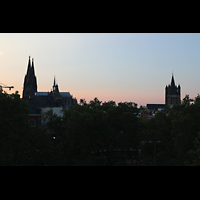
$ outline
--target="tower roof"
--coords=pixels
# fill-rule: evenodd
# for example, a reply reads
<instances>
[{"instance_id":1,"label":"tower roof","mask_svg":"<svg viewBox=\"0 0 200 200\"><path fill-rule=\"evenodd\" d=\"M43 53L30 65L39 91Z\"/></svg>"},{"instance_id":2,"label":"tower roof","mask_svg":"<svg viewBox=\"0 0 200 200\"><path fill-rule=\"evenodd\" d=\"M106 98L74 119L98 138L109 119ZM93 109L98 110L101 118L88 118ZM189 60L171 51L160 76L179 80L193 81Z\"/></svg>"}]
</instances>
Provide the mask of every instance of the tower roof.
<instances>
[{"instance_id":1,"label":"tower roof","mask_svg":"<svg viewBox=\"0 0 200 200\"><path fill-rule=\"evenodd\" d=\"M55 74L54 77L54 81L53 86L54 88L56 84L55 83Z\"/></svg>"},{"instance_id":2,"label":"tower roof","mask_svg":"<svg viewBox=\"0 0 200 200\"><path fill-rule=\"evenodd\" d=\"M34 76L35 76L35 72L33 59L32 57L32 71Z\"/></svg>"},{"instance_id":3,"label":"tower roof","mask_svg":"<svg viewBox=\"0 0 200 200\"><path fill-rule=\"evenodd\" d=\"M175 86L175 83L174 78L172 73L171 85L171 86Z\"/></svg>"},{"instance_id":4,"label":"tower roof","mask_svg":"<svg viewBox=\"0 0 200 200\"><path fill-rule=\"evenodd\" d=\"M34 61L32 57L32 70L34 75L35 75L34 70Z\"/></svg>"},{"instance_id":5,"label":"tower roof","mask_svg":"<svg viewBox=\"0 0 200 200\"><path fill-rule=\"evenodd\" d=\"M27 71L27 75L28 73L31 68L30 55L29 57L28 66Z\"/></svg>"}]
</instances>

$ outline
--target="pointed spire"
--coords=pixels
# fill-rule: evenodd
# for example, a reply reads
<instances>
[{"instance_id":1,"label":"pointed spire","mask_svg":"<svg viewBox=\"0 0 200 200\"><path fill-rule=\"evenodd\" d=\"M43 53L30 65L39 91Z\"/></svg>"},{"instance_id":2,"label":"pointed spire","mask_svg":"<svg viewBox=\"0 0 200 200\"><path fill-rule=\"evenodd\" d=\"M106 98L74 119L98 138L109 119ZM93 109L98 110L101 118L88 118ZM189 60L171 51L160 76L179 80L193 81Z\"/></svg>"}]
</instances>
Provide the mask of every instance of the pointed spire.
<instances>
[{"instance_id":1,"label":"pointed spire","mask_svg":"<svg viewBox=\"0 0 200 200\"><path fill-rule=\"evenodd\" d=\"M27 71L27 75L30 69L31 69L30 56L29 57L28 66Z\"/></svg>"},{"instance_id":2,"label":"pointed spire","mask_svg":"<svg viewBox=\"0 0 200 200\"><path fill-rule=\"evenodd\" d=\"M55 79L55 75L54 74L54 78L53 87L53 91L55 91L56 83Z\"/></svg>"},{"instance_id":3,"label":"pointed spire","mask_svg":"<svg viewBox=\"0 0 200 200\"><path fill-rule=\"evenodd\" d=\"M30 57L29 55L28 65L27 74L25 75L24 82L23 95L23 99L28 99L34 97L35 92L37 92L37 81L36 77L34 73L34 64L32 59L32 68L31 65Z\"/></svg>"},{"instance_id":4,"label":"pointed spire","mask_svg":"<svg viewBox=\"0 0 200 200\"><path fill-rule=\"evenodd\" d=\"M174 80L173 73L172 73L171 86L173 86L174 85L175 87L175 81Z\"/></svg>"},{"instance_id":5,"label":"pointed spire","mask_svg":"<svg viewBox=\"0 0 200 200\"><path fill-rule=\"evenodd\" d=\"M34 59L32 57L32 70L34 75L35 75L34 68Z\"/></svg>"},{"instance_id":6,"label":"pointed spire","mask_svg":"<svg viewBox=\"0 0 200 200\"><path fill-rule=\"evenodd\" d=\"M55 87L55 74L54 76L54 80L53 87Z\"/></svg>"}]
</instances>

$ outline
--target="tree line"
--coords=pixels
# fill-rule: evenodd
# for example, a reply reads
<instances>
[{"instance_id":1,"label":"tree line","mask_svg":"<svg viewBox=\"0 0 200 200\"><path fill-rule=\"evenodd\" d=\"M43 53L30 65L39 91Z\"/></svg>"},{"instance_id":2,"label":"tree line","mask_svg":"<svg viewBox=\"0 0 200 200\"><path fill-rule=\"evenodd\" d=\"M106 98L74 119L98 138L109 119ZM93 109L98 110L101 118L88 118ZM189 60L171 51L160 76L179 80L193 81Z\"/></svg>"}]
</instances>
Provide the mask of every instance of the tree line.
<instances>
[{"instance_id":1,"label":"tree line","mask_svg":"<svg viewBox=\"0 0 200 200\"><path fill-rule=\"evenodd\" d=\"M171 108L165 107L164 111L159 112L149 120L147 120L137 117L140 110L135 102L121 102L117 104L113 101L103 102L96 98L88 103L82 98L77 106L72 106L68 109L63 110L63 117L58 116L50 110L43 115L44 122L41 126L31 127L28 122L28 114L30 113L28 101L22 100L17 92L10 95L1 89L0 94L0 165L13 166L71 166L75 165L86 166L124 166L129 164L134 165L156 165L160 166L193 165L199 165L200 151L200 96L198 95L194 100L190 99L189 95L186 95L180 105L176 105Z\"/></svg>"}]
</instances>

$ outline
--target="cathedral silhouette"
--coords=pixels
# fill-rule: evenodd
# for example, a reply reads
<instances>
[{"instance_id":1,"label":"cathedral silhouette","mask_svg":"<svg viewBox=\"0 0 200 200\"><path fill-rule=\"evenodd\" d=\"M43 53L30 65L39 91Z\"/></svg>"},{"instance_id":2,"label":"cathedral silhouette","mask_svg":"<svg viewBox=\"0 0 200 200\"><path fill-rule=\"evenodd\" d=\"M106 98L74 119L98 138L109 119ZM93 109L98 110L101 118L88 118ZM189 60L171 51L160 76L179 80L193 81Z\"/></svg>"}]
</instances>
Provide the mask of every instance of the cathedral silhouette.
<instances>
[{"instance_id":1,"label":"cathedral silhouette","mask_svg":"<svg viewBox=\"0 0 200 200\"><path fill-rule=\"evenodd\" d=\"M30 55L29 57L28 66L27 70L27 74L25 76L24 81L23 94L22 98L25 99L32 99L37 91L37 80L35 75L34 66L34 62L32 58L32 65L31 67Z\"/></svg>"},{"instance_id":2,"label":"cathedral silhouette","mask_svg":"<svg viewBox=\"0 0 200 200\"><path fill-rule=\"evenodd\" d=\"M154 114L158 111L160 110L160 111L164 109L165 106L167 106L171 108L174 106L172 105L176 105L181 103L181 89L180 85L176 86L173 74L172 73L171 84L165 87L165 104L147 104L146 107L147 110L150 115Z\"/></svg>"},{"instance_id":3,"label":"cathedral silhouette","mask_svg":"<svg viewBox=\"0 0 200 200\"><path fill-rule=\"evenodd\" d=\"M52 89L50 92L38 92L37 89L37 79L35 73L34 65L34 61L32 58L32 66L31 64L31 60L29 55L29 57L27 71L26 76L25 74L23 89L23 94L22 98L25 100L29 101L29 105L31 112L29 115L29 121L36 121L36 124L38 124L37 121L41 121L41 116L43 112L49 110L47 109L51 109L54 110L56 114L62 113L61 109L66 109L71 105L77 105L77 100L68 92L60 92L59 89L58 84L56 84L55 75L54 77ZM180 104L181 102L180 95L181 97L181 89L180 85L176 86L173 74L172 73L171 84L165 87L165 104L147 104L145 108L149 111L147 112L155 113L159 110L163 110L166 105L170 107L174 106L172 105Z\"/></svg>"},{"instance_id":4,"label":"cathedral silhouette","mask_svg":"<svg viewBox=\"0 0 200 200\"><path fill-rule=\"evenodd\" d=\"M27 72L24 79L23 92L22 99L27 100L29 103L29 107L31 112L29 115L29 121L35 121L33 124L36 122L37 125L39 120L40 122L41 120L41 116L43 112L49 110L46 108L52 109L56 114L60 114L62 111L62 109L66 109L67 108L71 105L76 105L77 103L77 99L72 96L69 92L60 92L59 89L58 84L56 84L55 75L54 77L53 86L51 91L49 92L38 92L37 89L37 79L35 73L34 65L34 61L32 58L32 66L31 64L30 55L29 57L27 71Z\"/></svg>"}]
</instances>

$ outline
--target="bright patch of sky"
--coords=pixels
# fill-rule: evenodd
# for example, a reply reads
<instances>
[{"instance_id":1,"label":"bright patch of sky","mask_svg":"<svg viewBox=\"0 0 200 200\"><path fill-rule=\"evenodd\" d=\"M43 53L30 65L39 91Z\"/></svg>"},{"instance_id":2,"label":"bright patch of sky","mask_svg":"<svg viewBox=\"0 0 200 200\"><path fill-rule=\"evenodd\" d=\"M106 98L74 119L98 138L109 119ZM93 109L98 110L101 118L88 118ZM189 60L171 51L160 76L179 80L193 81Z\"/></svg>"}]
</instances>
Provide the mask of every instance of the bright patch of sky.
<instances>
[{"instance_id":1,"label":"bright patch of sky","mask_svg":"<svg viewBox=\"0 0 200 200\"><path fill-rule=\"evenodd\" d=\"M120 33L20 33L8 33L0 33L0 63L1 71L0 82L9 85L14 85L14 91L18 90L22 95L24 77L27 70L28 58L29 54L34 59L36 76L37 76L38 91L50 91L52 87L54 74L59 85L60 91L68 91L79 100L84 97L88 102L96 97L103 101L113 100L117 102L124 101L131 101L135 102L139 105L145 105L148 103L164 103L164 90L166 85L170 84L172 72L174 73L175 83L181 85L181 99L188 93L193 99L200 91L200 82L199 78L200 70L200 34L196 33Z\"/></svg>"}]
</instances>

